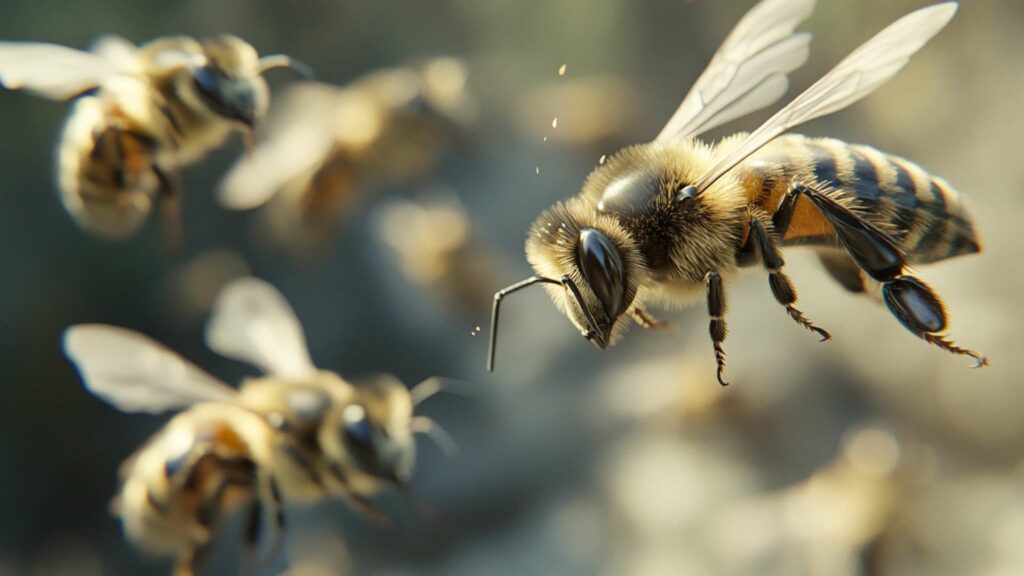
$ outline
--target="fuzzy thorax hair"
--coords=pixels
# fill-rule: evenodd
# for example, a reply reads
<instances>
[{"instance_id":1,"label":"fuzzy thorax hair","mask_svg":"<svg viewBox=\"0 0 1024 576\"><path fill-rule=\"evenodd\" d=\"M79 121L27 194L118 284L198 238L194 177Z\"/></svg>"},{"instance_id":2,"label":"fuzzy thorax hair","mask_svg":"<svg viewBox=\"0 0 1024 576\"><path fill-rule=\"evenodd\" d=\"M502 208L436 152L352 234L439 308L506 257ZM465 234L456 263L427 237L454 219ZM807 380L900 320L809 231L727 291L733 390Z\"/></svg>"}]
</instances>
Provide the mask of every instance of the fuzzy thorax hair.
<instances>
[{"instance_id":1,"label":"fuzzy thorax hair","mask_svg":"<svg viewBox=\"0 0 1024 576\"><path fill-rule=\"evenodd\" d=\"M748 200L743 187L734 173L728 173L701 193L691 204L681 204L679 198L680 191L697 181L742 140L744 135L739 134L712 146L696 140L677 142L656 142L625 148L588 176L581 195L596 205L616 213L627 222L632 240L642 247L655 281L642 286L640 297L673 308L686 305L702 294L705 275L713 270L730 277L735 267L734 253L741 238ZM631 213L628 207L606 205L615 202L612 187L629 180L646 182L651 189L651 195L641 210Z\"/></svg>"}]
</instances>

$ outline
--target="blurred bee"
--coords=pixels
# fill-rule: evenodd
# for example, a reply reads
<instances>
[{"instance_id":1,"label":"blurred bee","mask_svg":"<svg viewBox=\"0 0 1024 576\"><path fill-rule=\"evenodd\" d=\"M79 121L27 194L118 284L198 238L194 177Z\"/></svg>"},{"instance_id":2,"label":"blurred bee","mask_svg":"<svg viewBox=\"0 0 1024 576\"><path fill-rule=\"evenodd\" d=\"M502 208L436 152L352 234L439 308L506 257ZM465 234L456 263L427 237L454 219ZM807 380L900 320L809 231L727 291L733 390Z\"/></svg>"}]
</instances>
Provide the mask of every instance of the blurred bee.
<instances>
[{"instance_id":1,"label":"blurred bee","mask_svg":"<svg viewBox=\"0 0 1024 576\"><path fill-rule=\"evenodd\" d=\"M232 169L221 186L219 199L226 208L238 210L257 208L275 198L265 220L274 238L307 251L318 248L341 214L353 205L361 192L409 183L427 177L436 167L447 145L469 128L475 119L475 106L466 88L466 68L455 58L435 58L419 66L380 70L340 88L319 84L305 84L290 90L270 117L266 139Z\"/></svg>"},{"instance_id":2,"label":"blurred bee","mask_svg":"<svg viewBox=\"0 0 1024 576\"><path fill-rule=\"evenodd\" d=\"M622 336L629 318L647 328L658 324L643 309L646 302L679 305L706 297L719 381L724 385L726 310L725 285L741 267L760 263L769 273L770 291L795 321L827 340L831 335L811 322L796 308L797 293L783 270L782 246L816 246L828 271L847 289L862 293L880 282L882 297L895 317L912 333L945 350L974 357L978 366L988 363L980 353L958 347L942 334L948 322L940 296L907 268L981 250L969 214L951 185L903 159L841 141L782 134L799 124L839 110L865 97L898 72L956 13L957 3L947 2L921 9L895 22L858 49L754 132L732 136L713 146L698 141L696 135L775 102L788 88L786 74L807 60L809 35L792 32L813 11L814 0L763 0L740 21L654 142L624 149L596 168L586 181L579 196L556 204L533 223L526 245L527 258L537 274L495 294L488 368L492 369L500 301L510 293L535 284L544 284L556 305L590 341L603 350Z\"/></svg>"},{"instance_id":3,"label":"blurred bee","mask_svg":"<svg viewBox=\"0 0 1024 576\"><path fill-rule=\"evenodd\" d=\"M396 201L387 205L377 223L377 235L392 251L407 281L438 296L465 319L479 318L479 314L486 311L491 301L491 283L498 274L497 257L479 237L464 207L455 196L438 194L421 201Z\"/></svg>"},{"instance_id":4,"label":"blurred bee","mask_svg":"<svg viewBox=\"0 0 1024 576\"><path fill-rule=\"evenodd\" d=\"M177 555L176 573L191 574L214 544L218 526L227 515L245 503L250 511L245 538L247 557L253 559L267 512L272 516L277 544L284 528L283 501L309 504L328 497L340 497L376 519L382 518L367 498L382 489L406 487L415 462L414 432L425 432L444 442L451 442L429 418L413 415L413 407L440 389L432 379L410 391L391 376L381 376L359 386L312 365L299 322L281 294L268 284L248 277L230 283L219 296L207 329L207 345L228 358L248 361L267 375L245 380L237 391L145 336L125 329L103 325L78 325L66 330L64 350L78 368L86 388L121 411L157 413L183 409L128 461L122 468L123 486L114 508L129 540L154 553Z\"/></svg>"},{"instance_id":5,"label":"blurred bee","mask_svg":"<svg viewBox=\"0 0 1024 576\"><path fill-rule=\"evenodd\" d=\"M81 228L105 238L118 239L130 236L140 228L160 197L168 201L167 216L175 227L180 208L178 169L203 157L236 131L250 132L266 113L269 89L261 74L272 68L291 65L308 74L306 68L283 55L260 57L252 46L235 36L224 35L200 41L184 36L158 39L137 48L120 37L102 37L89 52L43 43L0 42L0 84L10 89L23 89L53 100L77 99L65 124L58 148L58 182L64 206Z\"/></svg>"}]
</instances>

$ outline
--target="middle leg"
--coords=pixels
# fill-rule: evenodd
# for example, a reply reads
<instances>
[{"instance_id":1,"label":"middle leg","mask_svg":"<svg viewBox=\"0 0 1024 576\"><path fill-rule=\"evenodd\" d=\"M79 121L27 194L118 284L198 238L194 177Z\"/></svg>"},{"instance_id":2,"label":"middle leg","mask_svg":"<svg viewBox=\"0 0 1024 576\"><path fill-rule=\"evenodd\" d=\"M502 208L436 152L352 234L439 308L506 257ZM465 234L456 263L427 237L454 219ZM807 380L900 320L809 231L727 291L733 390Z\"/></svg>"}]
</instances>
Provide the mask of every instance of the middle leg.
<instances>
[{"instance_id":1,"label":"middle leg","mask_svg":"<svg viewBox=\"0 0 1024 576\"><path fill-rule=\"evenodd\" d=\"M762 264L769 271L769 283L771 291L777 302L785 307L790 317L799 324L809 330L819 335L823 342L831 339L830 333L825 330L814 325L795 305L797 298L797 293L790 279L782 270L785 263L778 245L759 217L753 216L750 222L748 243L752 243L761 257Z\"/></svg>"}]
</instances>

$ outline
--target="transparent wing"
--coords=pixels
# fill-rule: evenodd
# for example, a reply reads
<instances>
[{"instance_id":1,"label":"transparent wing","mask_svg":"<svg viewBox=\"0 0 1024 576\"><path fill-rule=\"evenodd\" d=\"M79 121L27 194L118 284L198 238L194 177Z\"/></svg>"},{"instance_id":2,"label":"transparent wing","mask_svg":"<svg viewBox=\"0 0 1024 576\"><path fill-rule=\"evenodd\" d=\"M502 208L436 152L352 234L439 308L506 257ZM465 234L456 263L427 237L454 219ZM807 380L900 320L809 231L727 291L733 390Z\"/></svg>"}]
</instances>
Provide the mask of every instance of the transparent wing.
<instances>
[{"instance_id":1,"label":"transparent wing","mask_svg":"<svg viewBox=\"0 0 1024 576\"><path fill-rule=\"evenodd\" d=\"M229 172L218 189L218 201L223 207L233 210L244 210L256 208L266 203L278 192L294 179L302 176L317 168L330 148L329 138L325 136L322 129L306 124L298 124L283 128L255 147L251 153L241 158Z\"/></svg>"},{"instance_id":2,"label":"transparent wing","mask_svg":"<svg viewBox=\"0 0 1024 576\"><path fill-rule=\"evenodd\" d=\"M171 410L184 408L198 402L235 402L235 391L215 378L155 341L137 332L113 326L96 324L84 324L70 327L64 332L63 345L65 354L77 368L85 386L89 391L124 412L145 412L155 414Z\"/></svg>"},{"instance_id":3,"label":"transparent wing","mask_svg":"<svg viewBox=\"0 0 1024 576\"><path fill-rule=\"evenodd\" d=\"M729 35L656 139L686 139L774 103L785 93L788 87L787 74L805 63L809 54L810 33L794 34L795 27L812 13L816 0L763 0L746 14Z\"/></svg>"},{"instance_id":4,"label":"transparent wing","mask_svg":"<svg viewBox=\"0 0 1024 576\"><path fill-rule=\"evenodd\" d=\"M132 73L141 75L141 71L138 56L138 48L128 40L116 35L108 34L97 39L90 48L90 52L109 62L121 73Z\"/></svg>"},{"instance_id":5,"label":"transparent wing","mask_svg":"<svg viewBox=\"0 0 1024 576\"><path fill-rule=\"evenodd\" d=\"M304 377L316 370L310 358L302 328L292 309L282 295L273 286L259 279L248 277L233 281L222 290L215 303L206 331L206 340L209 347L223 356L251 363L271 375L286 377Z\"/></svg>"},{"instance_id":6,"label":"transparent wing","mask_svg":"<svg viewBox=\"0 0 1024 576\"><path fill-rule=\"evenodd\" d=\"M704 190L724 174L769 142L795 126L842 109L865 97L891 78L908 63L911 56L920 49L952 19L957 9L957 2L946 2L916 11L896 21L853 52L822 78L752 133L736 148L712 167L695 185L698 191Z\"/></svg>"},{"instance_id":7,"label":"transparent wing","mask_svg":"<svg viewBox=\"0 0 1024 576\"><path fill-rule=\"evenodd\" d=\"M56 100L66 100L100 85L111 77L128 72L115 61L98 54L74 49L54 44L40 43L0 42L0 84L9 89L23 89L43 97Z\"/></svg>"},{"instance_id":8,"label":"transparent wing","mask_svg":"<svg viewBox=\"0 0 1024 576\"><path fill-rule=\"evenodd\" d=\"M338 120L336 116L336 89L314 84L309 84L290 90L274 110L269 122L267 138L258 144L252 152L239 160L226 176L218 190L218 202L227 209L242 210L256 208L266 203L287 184L317 168L331 149L334 136L332 128Z\"/></svg>"}]
</instances>

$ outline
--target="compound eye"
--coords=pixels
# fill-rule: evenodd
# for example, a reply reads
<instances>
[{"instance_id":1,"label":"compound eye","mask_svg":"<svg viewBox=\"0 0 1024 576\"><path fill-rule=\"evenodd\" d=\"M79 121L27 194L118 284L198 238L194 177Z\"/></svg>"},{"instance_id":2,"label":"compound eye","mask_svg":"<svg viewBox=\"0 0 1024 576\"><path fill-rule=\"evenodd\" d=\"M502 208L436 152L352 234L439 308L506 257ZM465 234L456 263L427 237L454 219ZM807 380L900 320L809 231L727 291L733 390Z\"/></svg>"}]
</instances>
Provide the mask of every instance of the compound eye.
<instances>
[{"instance_id":1,"label":"compound eye","mask_svg":"<svg viewBox=\"0 0 1024 576\"><path fill-rule=\"evenodd\" d=\"M213 112L223 117L238 121L249 126L255 125L256 117L256 97L248 83L242 80L230 78L217 68L211 65L206 65L193 70L193 81L200 95Z\"/></svg>"},{"instance_id":2,"label":"compound eye","mask_svg":"<svg viewBox=\"0 0 1024 576\"><path fill-rule=\"evenodd\" d=\"M584 277L600 301L608 319L613 320L622 314L626 308L624 269L619 251L603 233L594 229L583 229L580 233L580 237L577 249L577 260Z\"/></svg>"},{"instance_id":3,"label":"compound eye","mask_svg":"<svg viewBox=\"0 0 1024 576\"><path fill-rule=\"evenodd\" d=\"M200 92L211 104L216 103L222 103L220 81L221 75L208 64L194 70L193 75L193 79Z\"/></svg>"},{"instance_id":4,"label":"compound eye","mask_svg":"<svg viewBox=\"0 0 1024 576\"><path fill-rule=\"evenodd\" d=\"M377 460L374 439L374 430L364 407L355 403L346 407L342 414L342 424L345 443L357 460L369 467L373 467Z\"/></svg>"}]
</instances>

